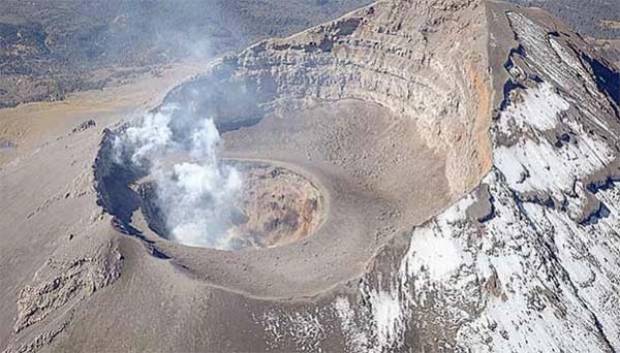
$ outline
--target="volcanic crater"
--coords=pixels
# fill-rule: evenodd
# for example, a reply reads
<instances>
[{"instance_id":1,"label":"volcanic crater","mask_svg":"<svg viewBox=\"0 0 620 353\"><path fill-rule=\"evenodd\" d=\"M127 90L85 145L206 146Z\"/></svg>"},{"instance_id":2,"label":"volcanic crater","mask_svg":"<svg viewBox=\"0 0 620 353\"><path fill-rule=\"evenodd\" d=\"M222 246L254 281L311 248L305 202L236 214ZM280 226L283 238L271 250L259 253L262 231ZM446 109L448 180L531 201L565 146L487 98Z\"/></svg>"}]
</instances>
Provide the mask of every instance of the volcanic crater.
<instances>
[{"instance_id":1,"label":"volcanic crater","mask_svg":"<svg viewBox=\"0 0 620 353\"><path fill-rule=\"evenodd\" d=\"M117 228L140 235L189 274L218 286L257 297L285 297L314 295L362 274L371 264L375 253L397 236L424 222L471 189L488 168L489 154L486 127L490 104L489 84L483 73L484 59L471 53L485 52L475 47L454 47L452 42L436 40L430 48L423 35L385 41L385 30L392 22L392 5L378 3L334 22L316 27L289 38L264 40L238 54L217 59L204 74L177 87L167 94L161 107L174 106L169 125L174 136L186 134L192 119L212 118L221 136L220 160L240 166L246 181L227 230L235 251L186 246L170 241L169 233L151 200L148 184L135 188L149 172L112 162L114 136L122 136L124 127L107 133L94 167L100 205L115 217ZM425 64L424 55L434 55L436 61L447 64L436 69ZM464 65L456 65L453 57L465 58ZM405 18L399 32L420 33L405 30ZM383 60L367 61L369 55ZM479 16L473 13L464 12L462 16ZM484 47L483 36L476 44Z\"/></svg>"},{"instance_id":2,"label":"volcanic crater","mask_svg":"<svg viewBox=\"0 0 620 353\"><path fill-rule=\"evenodd\" d=\"M321 223L325 210L325 201L318 186L313 182L301 174L284 167L261 161L227 160L226 164L235 168L240 172L243 185L240 194L232 200L224 228L224 233L217 236L221 239L220 246L215 248L234 251L245 249L269 248L289 244L310 236ZM148 228L164 239L177 241L166 224L166 217L157 194L157 182L147 176L139 181L134 188L141 197L141 211Z\"/></svg>"}]
</instances>

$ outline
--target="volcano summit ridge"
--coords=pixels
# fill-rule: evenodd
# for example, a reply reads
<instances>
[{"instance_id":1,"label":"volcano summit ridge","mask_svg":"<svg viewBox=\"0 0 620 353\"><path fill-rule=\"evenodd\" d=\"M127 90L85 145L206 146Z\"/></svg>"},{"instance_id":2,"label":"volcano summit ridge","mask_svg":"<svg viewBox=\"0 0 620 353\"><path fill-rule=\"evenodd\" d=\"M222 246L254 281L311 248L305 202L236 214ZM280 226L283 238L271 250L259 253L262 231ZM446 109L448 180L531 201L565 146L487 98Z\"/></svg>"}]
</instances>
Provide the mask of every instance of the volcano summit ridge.
<instances>
[{"instance_id":1,"label":"volcano summit ridge","mask_svg":"<svg viewBox=\"0 0 620 353\"><path fill-rule=\"evenodd\" d=\"M25 190L19 179L35 170L35 163L59 171L40 151L0 169L0 191L16 202L9 215L0 214L14 240L24 233L40 234L31 243L53 248L52 258L36 257L37 266L22 262L17 271L34 268L31 282L13 279L2 266L10 285L0 293L16 300L17 328L0 331L10 341L6 352L35 350L44 346L50 350L123 351L135 346L147 351L183 351L504 352L521 351L612 352L620 350L619 267L620 263L618 168L618 107L615 91L607 86L619 71L595 53L579 35L541 11L493 1L461 0L393 1L381 1L290 37L266 40L209 64L203 74L172 89L157 108L123 126L116 115L95 126L107 128L100 145L95 145L93 129L54 140L40 149L63 157L68 170L57 178L70 185L41 185L40 206L33 212L18 200ZM181 171L198 170L207 182L190 185L207 190L203 202L234 206L236 193L255 182L258 197L241 199L246 217L232 217L242 227L276 231L268 236L239 249L188 246L162 237L168 224L152 226L152 213L139 185L185 162ZM264 169L251 178L239 175L234 163L249 163ZM57 247L56 229L84 231ZM90 166L95 155L94 174L79 174L71 160L85 161ZM57 216L70 201L80 206L65 219ZM178 183L180 172L165 180ZM12 316L3 307L0 318Z\"/></svg>"}]
</instances>

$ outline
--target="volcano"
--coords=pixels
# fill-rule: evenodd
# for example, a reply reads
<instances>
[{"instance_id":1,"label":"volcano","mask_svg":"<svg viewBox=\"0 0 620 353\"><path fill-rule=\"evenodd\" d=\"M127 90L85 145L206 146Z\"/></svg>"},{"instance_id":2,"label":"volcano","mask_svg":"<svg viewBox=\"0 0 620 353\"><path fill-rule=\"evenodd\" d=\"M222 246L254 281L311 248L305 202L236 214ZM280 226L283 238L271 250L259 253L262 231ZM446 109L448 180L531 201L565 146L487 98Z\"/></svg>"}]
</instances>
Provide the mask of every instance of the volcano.
<instances>
[{"instance_id":1,"label":"volcano","mask_svg":"<svg viewBox=\"0 0 620 353\"><path fill-rule=\"evenodd\" d=\"M620 73L581 36L541 9L483 0L383 0L288 37L262 40L234 54L225 55L200 67L199 74L177 85L139 114L101 113L96 125L54 139L40 148L2 165L0 191L7 203L0 215L4 261L0 273L6 280L0 317L14 325L0 327L5 352L47 351L382 352L615 352L620 350L620 215L620 194L616 185L620 174ZM201 174L199 189L178 188L190 167ZM54 175L53 181L41 182L42 172ZM153 125L158 135L142 134ZM194 235L195 226L210 230ZM30 258L11 259L13 252Z\"/></svg>"}]
</instances>

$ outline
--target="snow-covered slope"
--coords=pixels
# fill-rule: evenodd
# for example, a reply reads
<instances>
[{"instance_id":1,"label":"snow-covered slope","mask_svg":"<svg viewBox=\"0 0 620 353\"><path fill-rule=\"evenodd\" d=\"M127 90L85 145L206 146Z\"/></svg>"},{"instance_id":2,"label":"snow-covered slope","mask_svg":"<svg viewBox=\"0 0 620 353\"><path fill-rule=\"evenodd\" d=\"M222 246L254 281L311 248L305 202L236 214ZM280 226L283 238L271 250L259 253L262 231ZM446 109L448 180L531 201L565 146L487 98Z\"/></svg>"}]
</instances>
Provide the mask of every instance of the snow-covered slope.
<instances>
[{"instance_id":1,"label":"snow-covered slope","mask_svg":"<svg viewBox=\"0 0 620 353\"><path fill-rule=\"evenodd\" d=\"M579 49L580 41L571 34L558 33L517 12L506 12L518 43L505 65L510 77L506 85L504 101L492 128L494 167L477 192L472 193L424 226L413 230L409 249L401 263L393 290L386 292L376 289L370 293L371 306L393 306L379 298L387 296L399 305L400 310L389 310L394 315L373 315L378 335L390 331L388 345L395 347L402 343L407 329L422 329L430 322L452 329L454 336L445 348L476 351L611 352L620 350L620 233L620 192L613 179L617 155L618 117L615 103L596 79L597 74L589 64L593 59ZM430 313L420 321L410 319L420 311Z\"/></svg>"}]
</instances>

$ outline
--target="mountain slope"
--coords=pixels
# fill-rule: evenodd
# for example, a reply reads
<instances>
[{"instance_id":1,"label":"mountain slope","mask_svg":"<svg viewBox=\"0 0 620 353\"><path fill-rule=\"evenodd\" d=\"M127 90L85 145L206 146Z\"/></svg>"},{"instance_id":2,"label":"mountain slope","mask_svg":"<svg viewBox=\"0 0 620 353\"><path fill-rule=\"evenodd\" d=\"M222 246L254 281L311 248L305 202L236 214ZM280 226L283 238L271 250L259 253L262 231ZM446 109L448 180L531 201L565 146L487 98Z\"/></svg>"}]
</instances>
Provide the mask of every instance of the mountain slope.
<instances>
[{"instance_id":1,"label":"mountain slope","mask_svg":"<svg viewBox=\"0 0 620 353\"><path fill-rule=\"evenodd\" d=\"M142 122L121 118L128 108L98 115L96 128L53 136L31 153L12 160L0 170L0 190L10 204L0 214L8 247L0 247L0 274L4 280L0 321L13 323L0 329L0 347L7 352L58 351L183 351L508 352L615 352L620 350L619 274L620 260L618 169L620 120L619 74L575 33L544 12L483 0L385 0L287 38L266 40L208 65L204 74L173 89L147 117L178 105L172 120L179 125L209 116L216 120L227 156L274 161L300 169L320 182L329 207L322 228L302 242L279 248L229 252L183 246L158 236L143 223L131 164L114 151L129 125ZM38 179L41 172L56 176L47 184ZM94 132L102 132L99 145Z\"/></svg>"}]
</instances>

